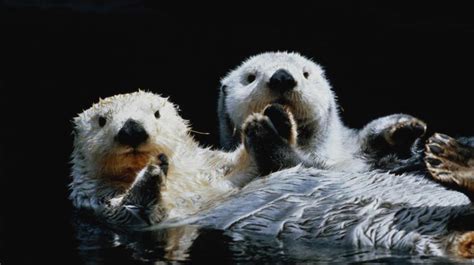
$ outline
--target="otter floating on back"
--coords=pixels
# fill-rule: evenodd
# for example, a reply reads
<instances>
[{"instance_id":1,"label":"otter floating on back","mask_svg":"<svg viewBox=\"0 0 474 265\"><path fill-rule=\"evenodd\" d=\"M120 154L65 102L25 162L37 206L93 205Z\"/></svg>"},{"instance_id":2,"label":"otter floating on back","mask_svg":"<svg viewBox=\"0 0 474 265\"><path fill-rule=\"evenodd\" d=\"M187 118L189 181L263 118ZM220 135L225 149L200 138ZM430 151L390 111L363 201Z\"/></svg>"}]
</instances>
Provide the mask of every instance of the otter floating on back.
<instances>
[{"instance_id":1,"label":"otter floating on back","mask_svg":"<svg viewBox=\"0 0 474 265\"><path fill-rule=\"evenodd\" d=\"M472 255L473 233L465 233L449 228L453 219L469 213L470 203L467 197L458 192L449 190L420 176L406 174L401 176L379 173L350 173L297 167L275 173L265 178L250 181L263 172L274 169L258 162L268 155L267 150L259 148L259 144L271 141L275 146L294 145L296 141L291 115L277 105L267 107L262 114L252 114L243 127L244 144L231 154L199 147L189 135L187 123L178 116L175 107L165 99L150 93L139 92L107 98L75 118L75 147L73 155L73 181L71 185L71 198L76 207L89 209L112 224L147 224L160 223L163 227L186 223L221 229L247 236L262 234L273 236L284 242L288 240L302 240L308 242L328 242L359 247L378 247L441 255L454 253L464 256Z\"/></svg>"},{"instance_id":2,"label":"otter floating on back","mask_svg":"<svg viewBox=\"0 0 474 265\"><path fill-rule=\"evenodd\" d=\"M257 113L247 118L242 136L246 144L229 153L200 147L190 134L188 123L178 115L177 107L164 98L154 94L141 91L106 98L80 114L75 118L74 149L72 156L72 180L70 198L76 208L89 210L107 222L116 225L148 225L175 218L183 218L197 213L235 192L254 178L277 169L269 166L272 159L264 149L260 149L260 142L274 141L274 146L285 145L294 138L290 114L281 109L269 107L265 111L272 111L273 118L279 118L273 124L283 121L287 127L283 126L277 131L271 127L271 117ZM266 160L265 168L261 167L255 160Z\"/></svg>"}]
</instances>

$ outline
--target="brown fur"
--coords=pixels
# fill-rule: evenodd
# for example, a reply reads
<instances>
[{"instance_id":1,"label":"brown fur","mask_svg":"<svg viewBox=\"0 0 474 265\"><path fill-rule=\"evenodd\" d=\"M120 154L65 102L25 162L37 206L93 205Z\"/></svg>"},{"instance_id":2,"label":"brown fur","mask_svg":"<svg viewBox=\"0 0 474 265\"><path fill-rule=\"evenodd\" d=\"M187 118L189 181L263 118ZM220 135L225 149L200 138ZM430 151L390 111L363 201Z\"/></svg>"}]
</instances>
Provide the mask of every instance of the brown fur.
<instances>
[{"instance_id":1,"label":"brown fur","mask_svg":"<svg viewBox=\"0 0 474 265\"><path fill-rule=\"evenodd\" d=\"M101 165L102 165L100 177L110 181L116 184L131 184L134 180L140 170L141 170L149 163L153 156L151 152L143 152L137 153L132 152L124 154L112 154L105 156L102 160Z\"/></svg>"},{"instance_id":2,"label":"brown fur","mask_svg":"<svg viewBox=\"0 0 474 265\"><path fill-rule=\"evenodd\" d=\"M474 232L468 232L461 235L461 236L456 246L456 254L464 258L474 258Z\"/></svg>"}]
</instances>

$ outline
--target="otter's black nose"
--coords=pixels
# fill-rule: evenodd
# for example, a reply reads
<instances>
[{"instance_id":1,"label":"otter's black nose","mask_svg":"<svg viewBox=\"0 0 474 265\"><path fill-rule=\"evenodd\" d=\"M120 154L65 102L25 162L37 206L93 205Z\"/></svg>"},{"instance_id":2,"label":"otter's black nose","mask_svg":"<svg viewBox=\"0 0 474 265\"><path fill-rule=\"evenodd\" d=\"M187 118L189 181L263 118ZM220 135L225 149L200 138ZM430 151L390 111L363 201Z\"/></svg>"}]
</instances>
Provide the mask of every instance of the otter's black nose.
<instances>
[{"instance_id":1,"label":"otter's black nose","mask_svg":"<svg viewBox=\"0 0 474 265\"><path fill-rule=\"evenodd\" d=\"M271 90L282 93L292 90L296 85L297 83L289 72L283 69L278 69L272 76L269 81L268 85Z\"/></svg>"},{"instance_id":2,"label":"otter's black nose","mask_svg":"<svg viewBox=\"0 0 474 265\"><path fill-rule=\"evenodd\" d=\"M137 122L131 119L128 119L118 133L116 137L116 139L120 144L130 146L134 148L145 142L148 138L149 136L145 129Z\"/></svg>"}]
</instances>

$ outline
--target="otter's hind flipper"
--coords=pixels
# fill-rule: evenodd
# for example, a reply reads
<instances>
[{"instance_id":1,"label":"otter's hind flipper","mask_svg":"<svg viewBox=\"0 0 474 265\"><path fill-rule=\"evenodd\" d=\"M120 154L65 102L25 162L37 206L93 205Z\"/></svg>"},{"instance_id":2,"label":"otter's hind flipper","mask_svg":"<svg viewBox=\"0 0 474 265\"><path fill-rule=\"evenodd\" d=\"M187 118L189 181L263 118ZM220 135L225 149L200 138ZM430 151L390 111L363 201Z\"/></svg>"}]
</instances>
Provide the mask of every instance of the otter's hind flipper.
<instances>
[{"instance_id":1,"label":"otter's hind flipper","mask_svg":"<svg viewBox=\"0 0 474 265\"><path fill-rule=\"evenodd\" d=\"M425 163L429 172L433 178L442 183L454 186L462 191L468 192L468 196L472 198L474 194L474 146L467 145L465 141L459 141L446 135L437 133L428 140L425 151Z\"/></svg>"},{"instance_id":2,"label":"otter's hind flipper","mask_svg":"<svg viewBox=\"0 0 474 265\"><path fill-rule=\"evenodd\" d=\"M411 150L416 140L423 136L425 134L427 127L424 122L412 116L404 114L393 114L375 120L366 125L361 131L360 135L361 141L364 144L362 150L371 157L378 158L392 154L403 159L411 156Z\"/></svg>"},{"instance_id":3,"label":"otter's hind flipper","mask_svg":"<svg viewBox=\"0 0 474 265\"><path fill-rule=\"evenodd\" d=\"M294 147L296 140L296 134L295 123L290 113L284 109L284 107L278 104L274 104L266 107L263 114L256 113L250 116L243 125L243 142L251 157L255 160L260 174L265 175L278 170L294 166L304 162L304 160Z\"/></svg>"},{"instance_id":4,"label":"otter's hind flipper","mask_svg":"<svg viewBox=\"0 0 474 265\"><path fill-rule=\"evenodd\" d=\"M165 215L164 211L159 207L160 201L161 188L164 183L168 168L168 160L166 156L162 154L158 156L156 164L150 164L138 175L136 180L131 187L120 201L119 205L112 205L106 209L105 213L106 221L114 225L131 226L147 226L161 221Z\"/></svg>"}]
</instances>

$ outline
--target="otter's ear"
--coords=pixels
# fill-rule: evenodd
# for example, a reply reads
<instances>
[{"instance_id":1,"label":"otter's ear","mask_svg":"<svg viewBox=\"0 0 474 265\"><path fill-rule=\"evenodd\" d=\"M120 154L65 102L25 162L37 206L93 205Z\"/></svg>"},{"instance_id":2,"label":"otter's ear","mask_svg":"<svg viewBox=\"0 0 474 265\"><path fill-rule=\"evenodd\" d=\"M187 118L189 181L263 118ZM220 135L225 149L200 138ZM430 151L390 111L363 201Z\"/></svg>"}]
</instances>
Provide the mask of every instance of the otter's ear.
<instances>
[{"instance_id":1,"label":"otter's ear","mask_svg":"<svg viewBox=\"0 0 474 265\"><path fill-rule=\"evenodd\" d=\"M227 85L223 84L222 83L219 89L221 94L222 92L222 96L225 96L223 97L227 96Z\"/></svg>"}]
</instances>

